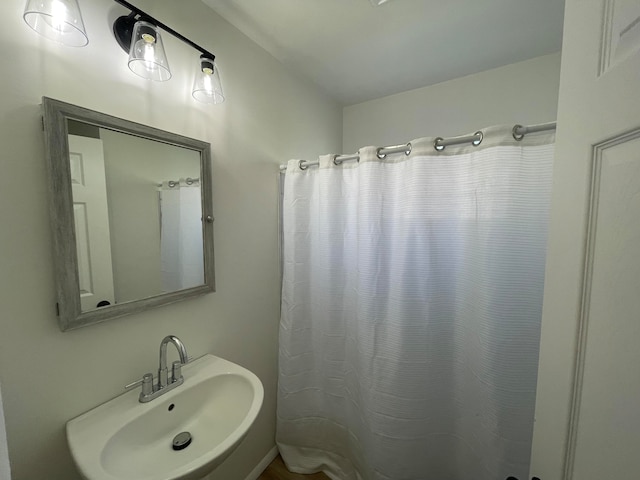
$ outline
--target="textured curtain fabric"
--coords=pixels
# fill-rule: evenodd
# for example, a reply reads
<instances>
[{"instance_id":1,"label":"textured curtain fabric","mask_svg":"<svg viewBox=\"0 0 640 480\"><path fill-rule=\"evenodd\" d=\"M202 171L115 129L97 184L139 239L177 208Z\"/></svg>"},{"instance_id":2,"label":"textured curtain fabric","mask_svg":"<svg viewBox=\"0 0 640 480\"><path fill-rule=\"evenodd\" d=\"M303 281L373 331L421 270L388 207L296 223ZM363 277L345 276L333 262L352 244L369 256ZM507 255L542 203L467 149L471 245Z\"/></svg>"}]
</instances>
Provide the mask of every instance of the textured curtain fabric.
<instances>
[{"instance_id":1,"label":"textured curtain fabric","mask_svg":"<svg viewBox=\"0 0 640 480\"><path fill-rule=\"evenodd\" d=\"M163 291L169 292L193 287L204 284L204 262L202 240L203 236L202 225L201 190L198 185L188 185L182 180L172 188L164 184L160 191L161 231L161 257L162 285Z\"/></svg>"},{"instance_id":2,"label":"textured curtain fabric","mask_svg":"<svg viewBox=\"0 0 640 480\"><path fill-rule=\"evenodd\" d=\"M283 203L283 279L276 442L289 469L303 474L323 470L333 479L400 480L503 480L510 475L527 479L532 435L553 153L553 134L531 135L519 143L512 139L509 128L486 128L481 146L448 147L441 153L434 152L432 137L412 141L412 153L378 159L374 146L360 149L360 162L334 166L331 155L320 157L320 166L301 170L296 161L288 162Z\"/></svg>"},{"instance_id":3,"label":"textured curtain fabric","mask_svg":"<svg viewBox=\"0 0 640 480\"><path fill-rule=\"evenodd\" d=\"M10 480L11 478L10 467L6 434L5 422L3 409L2 396L0 391L0 480Z\"/></svg>"}]
</instances>

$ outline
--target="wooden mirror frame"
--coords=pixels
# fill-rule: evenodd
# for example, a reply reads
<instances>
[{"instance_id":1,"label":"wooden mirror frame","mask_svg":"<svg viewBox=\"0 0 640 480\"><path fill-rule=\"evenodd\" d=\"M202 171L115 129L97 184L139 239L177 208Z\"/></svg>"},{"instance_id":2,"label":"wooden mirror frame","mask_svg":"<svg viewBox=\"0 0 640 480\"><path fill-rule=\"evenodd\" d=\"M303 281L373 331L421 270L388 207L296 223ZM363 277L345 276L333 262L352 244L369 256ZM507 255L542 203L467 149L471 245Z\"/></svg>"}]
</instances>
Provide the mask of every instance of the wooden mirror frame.
<instances>
[{"instance_id":1,"label":"wooden mirror frame","mask_svg":"<svg viewBox=\"0 0 640 480\"><path fill-rule=\"evenodd\" d=\"M66 331L146 310L150 308L172 303L191 297L215 291L214 269L211 156L209 143L168 132L46 97L42 98L46 159L49 176L50 219L52 231L57 295L56 308L60 329ZM151 140L196 151L200 153L203 239L204 284L189 288L161 294L83 312L81 308L78 266L68 139L68 120L73 120Z\"/></svg>"}]
</instances>

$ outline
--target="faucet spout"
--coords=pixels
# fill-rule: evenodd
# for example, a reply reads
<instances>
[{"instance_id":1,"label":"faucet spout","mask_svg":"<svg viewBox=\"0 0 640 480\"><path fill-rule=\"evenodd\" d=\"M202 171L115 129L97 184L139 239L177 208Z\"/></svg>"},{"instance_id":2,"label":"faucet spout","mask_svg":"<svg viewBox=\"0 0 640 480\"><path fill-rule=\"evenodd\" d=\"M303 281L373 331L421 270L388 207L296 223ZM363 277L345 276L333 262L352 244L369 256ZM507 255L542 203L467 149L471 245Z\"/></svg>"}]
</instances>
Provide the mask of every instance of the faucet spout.
<instances>
[{"instance_id":1,"label":"faucet spout","mask_svg":"<svg viewBox=\"0 0 640 480\"><path fill-rule=\"evenodd\" d=\"M167 346L170 342L176 347L182 364L186 364L188 361L188 357L186 348L180 339L173 335L167 335L162 341L160 347L160 356L158 378L158 389L163 388L167 386L168 382L167 352Z\"/></svg>"}]
</instances>

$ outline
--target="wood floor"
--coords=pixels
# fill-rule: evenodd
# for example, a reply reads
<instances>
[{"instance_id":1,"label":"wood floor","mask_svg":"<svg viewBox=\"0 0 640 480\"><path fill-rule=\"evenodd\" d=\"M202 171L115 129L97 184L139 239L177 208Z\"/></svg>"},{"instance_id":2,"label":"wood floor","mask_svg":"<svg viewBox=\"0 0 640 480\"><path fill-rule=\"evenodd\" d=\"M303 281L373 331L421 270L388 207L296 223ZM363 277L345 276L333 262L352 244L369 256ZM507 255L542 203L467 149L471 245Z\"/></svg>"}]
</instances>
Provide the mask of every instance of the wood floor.
<instances>
[{"instance_id":1,"label":"wood floor","mask_svg":"<svg viewBox=\"0 0 640 480\"><path fill-rule=\"evenodd\" d=\"M258 480L330 480L324 473L318 473L309 475L305 475L289 472L286 467L280 455L279 454L259 477Z\"/></svg>"}]
</instances>

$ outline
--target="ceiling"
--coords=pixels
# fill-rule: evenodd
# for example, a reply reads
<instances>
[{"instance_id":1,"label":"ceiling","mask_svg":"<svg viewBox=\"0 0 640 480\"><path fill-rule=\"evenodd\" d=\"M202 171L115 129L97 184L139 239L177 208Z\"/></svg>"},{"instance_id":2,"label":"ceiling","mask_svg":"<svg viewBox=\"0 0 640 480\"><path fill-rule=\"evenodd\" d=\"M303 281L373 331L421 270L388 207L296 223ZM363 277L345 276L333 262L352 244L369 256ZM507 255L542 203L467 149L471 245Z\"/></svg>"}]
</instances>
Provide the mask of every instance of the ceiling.
<instances>
[{"instance_id":1,"label":"ceiling","mask_svg":"<svg viewBox=\"0 0 640 480\"><path fill-rule=\"evenodd\" d=\"M207 5L292 70L310 79L342 104L349 105L440 82L561 50L564 0L388 0L375 7L376 0L201 0Z\"/></svg>"}]
</instances>

